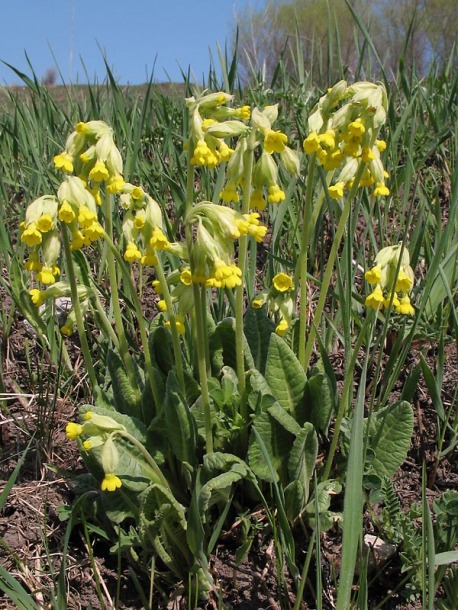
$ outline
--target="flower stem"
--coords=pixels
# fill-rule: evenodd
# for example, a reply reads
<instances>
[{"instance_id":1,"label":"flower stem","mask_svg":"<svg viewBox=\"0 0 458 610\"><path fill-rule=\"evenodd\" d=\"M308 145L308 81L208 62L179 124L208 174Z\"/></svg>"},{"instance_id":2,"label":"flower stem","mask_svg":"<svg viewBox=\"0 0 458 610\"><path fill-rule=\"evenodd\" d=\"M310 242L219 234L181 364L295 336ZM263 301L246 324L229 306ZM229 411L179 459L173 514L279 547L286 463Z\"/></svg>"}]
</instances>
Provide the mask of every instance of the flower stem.
<instances>
[{"instance_id":1,"label":"flower stem","mask_svg":"<svg viewBox=\"0 0 458 610\"><path fill-rule=\"evenodd\" d=\"M353 184L347 196L338 224L334 237L332 246L328 258L319 296L312 323L309 330L309 333L301 363L304 369L307 370L312 352L318 325L323 312L331 280L335 262L340 244L343 236L352 205L360 180L365 168L365 164L363 162L359 167L354 179Z\"/></svg>"},{"instance_id":2,"label":"flower stem","mask_svg":"<svg viewBox=\"0 0 458 610\"><path fill-rule=\"evenodd\" d=\"M194 312L196 324L196 334L197 362L203 412L204 412L205 434L205 447L207 453L213 453L213 440L209 392L208 385L208 369L207 358L208 348L205 342L209 340L205 331L205 319L202 314L203 309L205 306L205 299L200 288L197 284L193 283L194 308ZM192 153L190 149L188 152L187 177L186 209L185 218L189 216L194 200L194 169L190 161ZM188 249L191 274L194 275L193 246L194 243L192 230L192 226L186 223L185 228L186 241Z\"/></svg>"},{"instance_id":3,"label":"flower stem","mask_svg":"<svg viewBox=\"0 0 458 610\"><path fill-rule=\"evenodd\" d=\"M112 248L107 248L107 264L110 284L111 300L116 330L119 338L119 350L122 359L133 390L138 398L140 398L140 393L131 356L129 350L123 322L120 304L118 286L118 277L115 265L115 258ZM105 228L106 235L113 244L112 202L113 197L110 193L105 193Z\"/></svg>"},{"instance_id":4,"label":"flower stem","mask_svg":"<svg viewBox=\"0 0 458 610\"><path fill-rule=\"evenodd\" d=\"M67 227L64 227L62 233L65 256L67 264L67 271L71 292L72 304L75 314L75 319L84 360L92 388L94 390L99 387L88 342L82 314L80 304L77 287L77 281L68 234Z\"/></svg>"},{"instance_id":5,"label":"flower stem","mask_svg":"<svg viewBox=\"0 0 458 610\"><path fill-rule=\"evenodd\" d=\"M316 162L316 156L314 153L310 160L307 178L305 204L304 208L303 221L299 262L297 269L299 274L300 300L299 321L299 340L298 359L305 371L306 369L305 351L306 335L307 297L307 272L308 250L312 225L311 221L314 178Z\"/></svg>"},{"instance_id":6,"label":"flower stem","mask_svg":"<svg viewBox=\"0 0 458 610\"><path fill-rule=\"evenodd\" d=\"M122 272L124 280L129 287L130 294L135 310L145 361L145 366L155 405L158 412L161 408L162 402L160 398L155 377L151 359L151 354L149 348L148 338L145 326L144 318L140 301L128 269L119 251L115 246L109 237L105 234L105 239L108 245L108 248L112 253Z\"/></svg>"},{"instance_id":7,"label":"flower stem","mask_svg":"<svg viewBox=\"0 0 458 610\"><path fill-rule=\"evenodd\" d=\"M177 377L181 389L184 395L185 393L185 389L183 369L183 362L180 341L176 326L176 318L169 289L160 258L157 256L158 261L155 267L157 277L160 283L161 291L166 304L170 325L174 354Z\"/></svg>"},{"instance_id":8,"label":"flower stem","mask_svg":"<svg viewBox=\"0 0 458 610\"><path fill-rule=\"evenodd\" d=\"M245 276L247 259L248 239L248 235L242 235L239 239L238 266L241 271L242 284L236 287L235 304L235 337L236 363L238 383L238 388L240 396L240 415L245 425L248 425L248 406L246 396L245 365L244 363L243 342L244 333L243 326L245 286ZM248 214L250 205L251 187L254 154L252 149L249 145L244 155L244 169L242 181L242 185L243 193L241 214Z\"/></svg>"}]
</instances>

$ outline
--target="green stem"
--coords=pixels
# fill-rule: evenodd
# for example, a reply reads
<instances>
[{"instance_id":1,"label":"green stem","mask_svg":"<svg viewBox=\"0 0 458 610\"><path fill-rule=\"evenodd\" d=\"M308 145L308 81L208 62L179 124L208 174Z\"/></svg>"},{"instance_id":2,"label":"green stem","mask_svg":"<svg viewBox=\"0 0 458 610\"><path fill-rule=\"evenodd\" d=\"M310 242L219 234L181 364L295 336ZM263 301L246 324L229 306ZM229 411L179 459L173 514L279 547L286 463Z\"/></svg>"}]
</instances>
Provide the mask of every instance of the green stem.
<instances>
[{"instance_id":1,"label":"green stem","mask_svg":"<svg viewBox=\"0 0 458 610\"><path fill-rule=\"evenodd\" d=\"M108 245L108 248L111 252L122 272L124 281L129 287L130 295L134 306L144 354L145 366L155 405L158 412L161 408L162 403L157 386L153 368L146 329L141 304L129 271L119 251L115 246L112 240L105 234L105 240Z\"/></svg>"},{"instance_id":2,"label":"green stem","mask_svg":"<svg viewBox=\"0 0 458 610\"><path fill-rule=\"evenodd\" d=\"M305 371L306 369L305 353L306 331L307 303L307 268L308 250L312 225L311 221L314 178L316 163L316 156L314 153L310 159L307 178L305 203L304 208L301 245L300 252L298 270L300 275L299 279L300 293L299 328L299 342L298 359Z\"/></svg>"},{"instance_id":3,"label":"green stem","mask_svg":"<svg viewBox=\"0 0 458 610\"><path fill-rule=\"evenodd\" d=\"M244 235L239 238L238 266L241 271L242 284L236 288L235 301L235 337L236 363L238 383L238 388L240 396L240 414L245 426L248 424L248 407L246 395L245 367L243 349L243 343L244 333L243 324L244 308L245 286L245 276L247 259L248 239L248 235ZM251 185L254 155L252 147L249 145L244 155L244 171L242 181L243 192L241 214L249 214L251 190Z\"/></svg>"},{"instance_id":4,"label":"green stem","mask_svg":"<svg viewBox=\"0 0 458 610\"><path fill-rule=\"evenodd\" d=\"M328 480L339 438L341 423L350 403L350 395L352 390L354 379L353 373L362 343L367 337L367 329L373 323L374 317L371 310L365 320L361 328L355 344L350 362L347 368L343 386L341 399L336 417L330 448L328 452L326 463L322 478L322 482Z\"/></svg>"},{"instance_id":5,"label":"green stem","mask_svg":"<svg viewBox=\"0 0 458 610\"><path fill-rule=\"evenodd\" d=\"M302 365L307 371L314 343L317 329L323 312L334 268L334 265L342 238L344 234L347 222L351 209L352 203L359 185L360 180L365 168L365 164L361 163L356 174L350 191L347 196L334 237L332 246L329 255L321 287L320 294L310 329L303 356Z\"/></svg>"},{"instance_id":6,"label":"green stem","mask_svg":"<svg viewBox=\"0 0 458 610\"><path fill-rule=\"evenodd\" d=\"M177 376L178 381L183 394L185 394L185 390L182 353L181 352L180 341L176 326L176 318L169 289L160 258L157 256L158 261L155 267L156 273L160 284L162 295L166 304L172 339Z\"/></svg>"},{"instance_id":7,"label":"green stem","mask_svg":"<svg viewBox=\"0 0 458 610\"><path fill-rule=\"evenodd\" d=\"M205 320L202 315L202 309L205 305L205 300L198 285L193 282L194 312L196 327L197 363L201 395L202 406L204 414L205 432L205 444L207 453L213 453L213 440L209 392L208 385L208 367L206 355L208 352L205 343L208 339L205 330ZM192 208L194 199L194 168L190 162L192 151L188 150L187 175L187 185L185 218L187 218ZM186 223L185 228L186 241L188 249L191 274L194 275L193 247L194 243L193 238L192 226Z\"/></svg>"},{"instance_id":8,"label":"green stem","mask_svg":"<svg viewBox=\"0 0 458 610\"><path fill-rule=\"evenodd\" d=\"M118 277L116 269L114 253L112 248L107 248L107 264L110 284L111 300L116 330L119 338L119 351L132 387L137 397L140 398L140 393L131 356L129 350L123 322L120 304L118 286ZM106 236L112 244L113 243L112 202L113 196L106 192L105 199L105 228Z\"/></svg>"},{"instance_id":9,"label":"green stem","mask_svg":"<svg viewBox=\"0 0 458 610\"><path fill-rule=\"evenodd\" d=\"M159 483L165 488L170 489L169 483L163 474L156 462L147 450L142 443L139 442L136 438L126 431L120 431L116 433L121 436L130 442L139 451L154 473L157 478Z\"/></svg>"},{"instance_id":10,"label":"green stem","mask_svg":"<svg viewBox=\"0 0 458 610\"><path fill-rule=\"evenodd\" d=\"M68 235L68 231L65 226L62 233L65 256L67 264L67 271L71 292L72 304L75 314L75 319L82 350L84 361L93 391L98 388L98 384L91 354L87 338L83 317L81 310L77 287L77 280Z\"/></svg>"},{"instance_id":11,"label":"green stem","mask_svg":"<svg viewBox=\"0 0 458 610\"><path fill-rule=\"evenodd\" d=\"M195 308L195 315L197 338L197 353L198 369L201 392L201 397L204 414L206 453L213 453L213 441L209 391L208 386L207 366L205 344L203 339L206 335L204 326L205 322L202 313L205 309L205 301L203 292L198 284L193 284L193 289Z\"/></svg>"}]
</instances>

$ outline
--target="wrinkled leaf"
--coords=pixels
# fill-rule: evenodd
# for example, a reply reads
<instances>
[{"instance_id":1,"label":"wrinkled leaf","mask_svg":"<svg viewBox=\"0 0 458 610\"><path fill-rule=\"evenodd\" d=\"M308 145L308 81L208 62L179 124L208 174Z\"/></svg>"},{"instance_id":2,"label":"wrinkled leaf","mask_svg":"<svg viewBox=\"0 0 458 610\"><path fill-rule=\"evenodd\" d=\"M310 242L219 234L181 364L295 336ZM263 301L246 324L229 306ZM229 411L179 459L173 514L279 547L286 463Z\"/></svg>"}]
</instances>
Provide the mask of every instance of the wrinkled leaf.
<instances>
[{"instance_id":1,"label":"wrinkled leaf","mask_svg":"<svg viewBox=\"0 0 458 610\"><path fill-rule=\"evenodd\" d=\"M256 369L262 374L264 374L270 337L275 328L275 324L268 317L264 307L260 309L249 307L245 315L244 324L244 332L252 353Z\"/></svg>"},{"instance_id":2,"label":"wrinkled leaf","mask_svg":"<svg viewBox=\"0 0 458 610\"><path fill-rule=\"evenodd\" d=\"M294 414L297 406L303 397L304 389L306 381L306 376L302 367L294 353L279 336L274 333L271 335L266 364L265 378L274 396L281 405L292 414Z\"/></svg>"},{"instance_id":3,"label":"wrinkled leaf","mask_svg":"<svg viewBox=\"0 0 458 610\"><path fill-rule=\"evenodd\" d=\"M382 408L374 415L371 421L368 446L373 453L370 463L370 467L380 478L391 477L402 464L406 458L413 432L413 426L414 422L412 409L409 403L402 401L400 403Z\"/></svg>"}]
</instances>

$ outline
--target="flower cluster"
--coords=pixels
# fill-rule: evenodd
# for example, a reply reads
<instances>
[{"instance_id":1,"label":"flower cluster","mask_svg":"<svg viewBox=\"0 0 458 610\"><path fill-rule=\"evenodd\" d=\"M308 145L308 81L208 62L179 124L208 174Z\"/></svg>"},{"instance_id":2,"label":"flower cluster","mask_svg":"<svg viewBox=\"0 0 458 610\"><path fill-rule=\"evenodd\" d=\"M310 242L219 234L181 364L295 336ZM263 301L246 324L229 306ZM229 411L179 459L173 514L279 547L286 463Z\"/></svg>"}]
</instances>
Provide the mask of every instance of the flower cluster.
<instances>
[{"instance_id":1,"label":"flower cluster","mask_svg":"<svg viewBox=\"0 0 458 610\"><path fill-rule=\"evenodd\" d=\"M227 172L227 182L220 194L221 199L226 202L238 202L240 198L240 191L245 169L245 152L260 147L260 152L253 169L252 182L252 189L250 195L250 208L263 211L268 203L277 204L285 199L285 194L278 184L278 163L274 154L279 156L280 163L291 175L299 175L299 160L295 152L287 146L287 135L272 128L278 116L278 104L266 107L262 110L254 108L251 118L249 137L239 138L234 153L228 163Z\"/></svg>"},{"instance_id":2,"label":"flower cluster","mask_svg":"<svg viewBox=\"0 0 458 610\"><path fill-rule=\"evenodd\" d=\"M83 450L97 452L100 456L100 460L104 473L104 477L101 483L101 487L102 491L114 491L122 486L122 481L116 473L119 461L119 456L115 441L116 436L121 435L127 431L124 426L120 424L110 417L97 414L89 410L84 413L82 424L73 422L68 423L66 427L66 435L68 439L73 440L82 437L86 438L82 443Z\"/></svg>"},{"instance_id":3,"label":"flower cluster","mask_svg":"<svg viewBox=\"0 0 458 610\"><path fill-rule=\"evenodd\" d=\"M221 92L205 95L196 98L192 97L186 99L187 106L190 119L190 132L186 147L192 151L191 164L195 166L206 166L212 169L222 162L228 161L235 151L225 142L226 138L240 135L246 133L249 127L241 121L250 119L250 108L246 106L231 109L227 104L233 100L234 96Z\"/></svg>"},{"instance_id":4,"label":"flower cluster","mask_svg":"<svg viewBox=\"0 0 458 610\"><path fill-rule=\"evenodd\" d=\"M277 320L275 331L279 336L283 336L289 328L294 309L294 302L293 298L294 286L293 279L287 274L280 272L274 276L270 290L264 290L256 295L251 304L253 308L259 309L266 304L270 314L275 316Z\"/></svg>"},{"instance_id":5,"label":"flower cluster","mask_svg":"<svg viewBox=\"0 0 458 610\"><path fill-rule=\"evenodd\" d=\"M123 164L121 155L114 143L112 129L103 121L79 122L66 141L65 150L54 157L54 163L56 168L61 170L67 174L77 175L91 191L97 202L101 203L99 190L101 183L105 182L108 193L120 193L124 185L123 172Z\"/></svg>"},{"instance_id":6,"label":"flower cluster","mask_svg":"<svg viewBox=\"0 0 458 610\"><path fill-rule=\"evenodd\" d=\"M157 264L157 251L171 250L174 248L163 231L162 214L159 204L140 187L126 183L120 198L120 205L126 212L124 216L122 228L126 245L123 258L129 263L139 262L143 265L152 266Z\"/></svg>"},{"instance_id":7,"label":"flower cluster","mask_svg":"<svg viewBox=\"0 0 458 610\"><path fill-rule=\"evenodd\" d=\"M309 133L302 144L307 155L315 155L318 162L329 172L340 171L328 191L331 198L340 199L351 186L361 163L366 164L358 186L373 187L373 196L389 196L389 190L384 182L387 176L379 154L386 148L386 143L382 140L377 139L378 133L386 118L387 100L386 90L383 85L366 82L359 82L348 87L345 81L340 81L321 98L308 119Z\"/></svg>"},{"instance_id":8,"label":"flower cluster","mask_svg":"<svg viewBox=\"0 0 458 610\"><path fill-rule=\"evenodd\" d=\"M205 202L201 202L193 207L186 220L187 224L195 226L195 239L192 250L192 270L191 282L202 284L210 288L233 288L242 284L241 271L234 261L234 242L242 235L250 235L258 242L262 241L268 228L259 223L259 214L253 213L243 215L230 208Z\"/></svg>"},{"instance_id":9,"label":"flower cluster","mask_svg":"<svg viewBox=\"0 0 458 610\"><path fill-rule=\"evenodd\" d=\"M414 274L410 264L410 257L407 249L401 244L393 246L388 246L379 251L375 259L375 265L365 273L365 278L374 289L365 300L365 305L376 310L392 306L398 314L413 315L414 311L410 301L409 294L414 284Z\"/></svg>"}]
</instances>

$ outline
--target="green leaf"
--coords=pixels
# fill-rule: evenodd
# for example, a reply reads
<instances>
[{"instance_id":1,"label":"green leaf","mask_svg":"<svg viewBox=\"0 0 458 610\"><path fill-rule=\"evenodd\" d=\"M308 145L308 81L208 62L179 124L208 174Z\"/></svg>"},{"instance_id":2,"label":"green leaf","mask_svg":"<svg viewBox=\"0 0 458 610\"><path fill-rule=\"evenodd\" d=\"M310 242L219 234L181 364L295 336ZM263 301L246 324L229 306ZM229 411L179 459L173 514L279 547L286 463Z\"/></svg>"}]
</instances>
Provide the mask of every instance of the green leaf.
<instances>
[{"instance_id":1,"label":"green leaf","mask_svg":"<svg viewBox=\"0 0 458 610\"><path fill-rule=\"evenodd\" d=\"M274 333L271 336L267 357L265 375L266 380L274 396L281 405L292 414L294 414L297 406L303 397L304 389L306 381L306 376L302 367L294 353L279 336Z\"/></svg>"},{"instance_id":2,"label":"green leaf","mask_svg":"<svg viewBox=\"0 0 458 610\"><path fill-rule=\"evenodd\" d=\"M455 562L458 562L458 551L450 551L446 552L439 553L435 555L434 565L438 566L441 565L448 565Z\"/></svg>"},{"instance_id":3,"label":"green leaf","mask_svg":"<svg viewBox=\"0 0 458 610\"><path fill-rule=\"evenodd\" d=\"M290 480L299 482L303 489L303 504L295 517L301 512L308 500L309 492L309 486L315 466L318 450L318 439L314 428L311 423L305 423L294 441L290 454L288 464L288 471Z\"/></svg>"},{"instance_id":4,"label":"green leaf","mask_svg":"<svg viewBox=\"0 0 458 610\"><path fill-rule=\"evenodd\" d=\"M440 304L447 296L450 298L456 290L456 284L458 277L457 267L458 253L458 244L455 243L447 252L444 259L439 265L437 275L432 284L425 307L425 315L429 320L435 316ZM453 304L453 297L450 302Z\"/></svg>"},{"instance_id":5,"label":"green leaf","mask_svg":"<svg viewBox=\"0 0 458 610\"><path fill-rule=\"evenodd\" d=\"M173 343L171 334L169 330L162 325L155 326L150 335L149 340L150 351L153 362L162 373L166 376L173 369L175 364L174 359Z\"/></svg>"},{"instance_id":6,"label":"green leaf","mask_svg":"<svg viewBox=\"0 0 458 610\"><path fill-rule=\"evenodd\" d=\"M235 344L235 319L230 317L224 319L217 325L215 330L210 339L210 350L212 354L212 361L213 367L221 368L225 365L237 370L237 364ZM254 368L254 362L247 339L243 335L243 352L245 369Z\"/></svg>"},{"instance_id":7,"label":"green leaf","mask_svg":"<svg viewBox=\"0 0 458 610\"><path fill-rule=\"evenodd\" d=\"M266 462L262 449L253 430L251 434L248 452L248 462L254 473L260 478L267 481L281 481L288 482L288 459L290 450L297 435L301 429L297 423L277 402L256 418L254 428L263 442L270 459L275 478L272 480L272 470Z\"/></svg>"},{"instance_id":8,"label":"green leaf","mask_svg":"<svg viewBox=\"0 0 458 610\"><path fill-rule=\"evenodd\" d=\"M331 387L331 383L328 377L325 373L318 373L311 376L306 382L304 390L304 398L300 408L301 414L297 416L300 421L307 421L312 423L315 428L324 434L327 430L331 416L334 403L334 398Z\"/></svg>"},{"instance_id":9,"label":"green leaf","mask_svg":"<svg viewBox=\"0 0 458 610\"><path fill-rule=\"evenodd\" d=\"M275 325L271 319L267 316L265 308L257 309L249 307L245 315L244 324L244 332L252 353L256 369L264 375L267 355L270 340L270 336L274 331Z\"/></svg>"},{"instance_id":10,"label":"green leaf","mask_svg":"<svg viewBox=\"0 0 458 610\"><path fill-rule=\"evenodd\" d=\"M160 485L154 484L148 489L141 507L139 532L142 539L144 548L148 549L152 547L168 568L180 578L187 578L187 572L192 562L192 555L183 543L186 538L187 526L185 508L176 500L171 491Z\"/></svg>"},{"instance_id":11,"label":"green leaf","mask_svg":"<svg viewBox=\"0 0 458 610\"><path fill-rule=\"evenodd\" d=\"M370 470L374 471L380 478L391 477L406 458L413 432L414 419L412 409L409 403L403 401L397 404L385 407L377 412L373 418L370 425L368 447L373 453L370 463Z\"/></svg>"},{"instance_id":12,"label":"green leaf","mask_svg":"<svg viewBox=\"0 0 458 610\"><path fill-rule=\"evenodd\" d=\"M4 567L0 565L0 588L11 600L19 610L38 610L39 606L34 602L30 594L24 588Z\"/></svg>"},{"instance_id":13,"label":"green leaf","mask_svg":"<svg viewBox=\"0 0 458 610\"><path fill-rule=\"evenodd\" d=\"M116 406L116 410L122 413L131 415L140 419L142 415L141 403L140 398L134 390L125 369L123 362L117 353L109 348L107 356L107 363L112 385L113 397L113 401Z\"/></svg>"},{"instance_id":14,"label":"green leaf","mask_svg":"<svg viewBox=\"0 0 458 610\"><path fill-rule=\"evenodd\" d=\"M204 458L204 473L212 478L203 484L198 495L197 507L205 524L205 514L209 507L212 497L218 491L216 500L222 500L227 501L227 493L233 484L246 478L249 473L249 468L246 463L235 455L217 452L211 454L207 454ZM216 471L220 471L220 474L215 474Z\"/></svg>"},{"instance_id":15,"label":"green leaf","mask_svg":"<svg viewBox=\"0 0 458 610\"><path fill-rule=\"evenodd\" d=\"M332 496L339 494L342 490L342 486L337 480L328 480L320 483L316 488L316 499L314 494L304 509L307 516L307 520L311 527L314 528L316 519L315 502L316 504L319 517L321 531L327 531L332 527L336 520L341 519L341 513L336 513L329 511Z\"/></svg>"},{"instance_id":16,"label":"green leaf","mask_svg":"<svg viewBox=\"0 0 458 610\"><path fill-rule=\"evenodd\" d=\"M174 454L180 462L189 464L194 467L196 461L196 443L197 435L196 424L193 416L181 393L178 382L174 373L170 372L167 378L165 404L164 412L168 439L172 448Z\"/></svg>"},{"instance_id":17,"label":"green leaf","mask_svg":"<svg viewBox=\"0 0 458 610\"><path fill-rule=\"evenodd\" d=\"M442 422L445 422L446 418L444 407L442 402L441 393L435 378L423 355L420 352L420 358L421 366L426 385L434 407L438 416Z\"/></svg>"}]
</instances>

